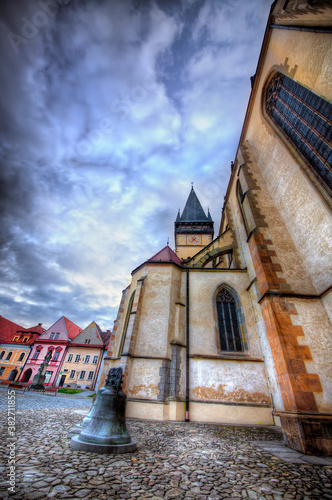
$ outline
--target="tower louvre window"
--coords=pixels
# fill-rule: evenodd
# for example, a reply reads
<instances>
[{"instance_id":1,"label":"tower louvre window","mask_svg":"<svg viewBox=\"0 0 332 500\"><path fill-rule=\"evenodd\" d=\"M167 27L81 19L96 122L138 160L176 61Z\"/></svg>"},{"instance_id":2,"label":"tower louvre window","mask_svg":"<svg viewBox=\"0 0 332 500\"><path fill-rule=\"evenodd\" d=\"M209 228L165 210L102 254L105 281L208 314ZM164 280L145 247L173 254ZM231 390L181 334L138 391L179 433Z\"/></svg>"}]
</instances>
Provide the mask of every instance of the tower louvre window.
<instances>
[{"instance_id":1,"label":"tower louvre window","mask_svg":"<svg viewBox=\"0 0 332 500\"><path fill-rule=\"evenodd\" d=\"M232 352L243 352L245 348L240 329L238 313L239 315L238 306L235 297L229 289L223 286L218 293L216 299L216 304L218 321L219 331L220 347L221 351Z\"/></svg>"},{"instance_id":2,"label":"tower louvre window","mask_svg":"<svg viewBox=\"0 0 332 500\"><path fill-rule=\"evenodd\" d=\"M270 80L267 86L265 98L265 109L267 114L291 144L302 156L310 167L315 176L321 181L329 193L332 194L332 138L331 127L332 105L297 82L277 71Z\"/></svg>"}]
</instances>

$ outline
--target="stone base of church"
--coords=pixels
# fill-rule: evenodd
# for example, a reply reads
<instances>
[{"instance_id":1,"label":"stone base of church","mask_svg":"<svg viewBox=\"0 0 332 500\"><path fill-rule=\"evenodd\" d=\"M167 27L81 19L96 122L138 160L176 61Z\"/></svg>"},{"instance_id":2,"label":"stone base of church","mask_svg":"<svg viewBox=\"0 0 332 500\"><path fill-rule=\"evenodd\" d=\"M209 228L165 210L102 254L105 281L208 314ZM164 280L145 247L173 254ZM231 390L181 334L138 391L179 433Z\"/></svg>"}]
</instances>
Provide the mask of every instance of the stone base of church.
<instances>
[{"instance_id":1,"label":"stone base of church","mask_svg":"<svg viewBox=\"0 0 332 500\"><path fill-rule=\"evenodd\" d=\"M280 418L284 439L287 445L291 448L305 454L314 455L332 456L332 415L324 414L288 413L278 412L277 414Z\"/></svg>"},{"instance_id":2,"label":"stone base of church","mask_svg":"<svg viewBox=\"0 0 332 500\"><path fill-rule=\"evenodd\" d=\"M126 417L154 420L160 420L185 421L185 403L182 401L170 401L166 403L165 402L142 400L144 401L133 400L127 399L126 413Z\"/></svg>"},{"instance_id":3,"label":"stone base of church","mask_svg":"<svg viewBox=\"0 0 332 500\"><path fill-rule=\"evenodd\" d=\"M247 405L217 404L215 403L210 403L190 402L190 421L214 422L232 424L264 425L274 425L274 422L272 414L272 408L268 407L253 406Z\"/></svg>"},{"instance_id":4,"label":"stone base of church","mask_svg":"<svg viewBox=\"0 0 332 500\"><path fill-rule=\"evenodd\" d=\"M232 424L265 425L275 425L272 414L272 408L267 407L211 403L201 402L190 402L189 410L190 416L190 421ZM142 401L127 399L126 417L156 420L185 421L185 403L182 401L173 401L163 402L143 400Z\"/></svg>"}]
</instances>

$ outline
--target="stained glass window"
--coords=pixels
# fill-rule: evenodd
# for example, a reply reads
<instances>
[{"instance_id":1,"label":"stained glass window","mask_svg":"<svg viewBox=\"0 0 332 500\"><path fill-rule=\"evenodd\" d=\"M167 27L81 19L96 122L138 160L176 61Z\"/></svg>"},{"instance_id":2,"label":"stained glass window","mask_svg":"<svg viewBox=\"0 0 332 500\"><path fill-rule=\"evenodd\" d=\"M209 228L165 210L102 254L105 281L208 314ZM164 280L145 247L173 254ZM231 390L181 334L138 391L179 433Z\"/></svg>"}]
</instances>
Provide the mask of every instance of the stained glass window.
<instances>
[{"instance_id":1,"label":"stained glass window","mask_svg":"<svg viewBox=\"0 0 332 500\"><path fill-rule=\"evenodd\" d=\"M222 288L219 292L216 299L217 312L219 329L221 351L238 352L244 351L244 347L242 341L238 318L236 301L234 295L226 288Z\"/></svg>"},{"instance_id":2,"label":"stained glass window","mask_svg":"<svg viewBox=\"0 0 332 500\"><path fill-rule=\"evenodd\" d=\"M273 75L268 84L266 92L265 107L267 114L306 161L317 178L321 180L328 192L332 195L332 136L331 131L332 105L327 101L295 81L279 72Z\"/></svg>"}]
</instances>

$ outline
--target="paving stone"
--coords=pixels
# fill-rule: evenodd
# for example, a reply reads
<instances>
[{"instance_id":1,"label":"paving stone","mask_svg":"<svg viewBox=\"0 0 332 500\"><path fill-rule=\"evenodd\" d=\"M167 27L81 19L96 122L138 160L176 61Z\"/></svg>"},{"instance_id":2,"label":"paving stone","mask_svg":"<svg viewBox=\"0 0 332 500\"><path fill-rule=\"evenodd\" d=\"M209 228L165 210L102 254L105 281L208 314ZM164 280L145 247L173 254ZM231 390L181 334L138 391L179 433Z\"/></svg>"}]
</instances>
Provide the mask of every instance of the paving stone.
<instances>
[{"instance_id":1,"label":"paving stone","mask_svg":"<svg viewBox=\"0 0 332 500\"><path fill-rule=\"evenodd\" d=\"M52 399L38 395L45 407L37 412L33 409L17 409L17 448L16 479L17 493L10 496L15 500L79 499L100 500L128 500L132 499L165 500L198 500L202 499L221 500L241 498L247 500L331 500L331 487L332 469L330 465L305 461L306 457L295 452L298 463L290 463L273 455L273 453L283 453L287 460L294 454L282 444L282 435L266 428L192 423L154 422L127 419L130 434L139 441L139 448L135 453L118 456L78 452L71 449L67 437L68 430L82 420L83 416L68 408L62 408L62 401L58 408L45 404ZM2 467L2 478L6 473L6 468ZM5 412L0 412L0 419L4 419ZM5 442L0 444L6 454ZM263 443L265 447L259 447L257 442Z\"/></svg>"}]
</instances>

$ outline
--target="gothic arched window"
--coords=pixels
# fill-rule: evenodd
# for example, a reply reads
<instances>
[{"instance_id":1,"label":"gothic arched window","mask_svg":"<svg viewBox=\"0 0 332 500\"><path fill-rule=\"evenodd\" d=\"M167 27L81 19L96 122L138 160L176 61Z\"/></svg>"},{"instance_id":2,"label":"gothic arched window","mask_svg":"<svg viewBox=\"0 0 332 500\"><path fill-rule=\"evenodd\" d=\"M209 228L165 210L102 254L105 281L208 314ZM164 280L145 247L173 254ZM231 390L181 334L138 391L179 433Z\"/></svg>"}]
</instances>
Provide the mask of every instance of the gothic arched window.
<instances>
[{"instance_id":1,"label":"gothic arched window","mask_svg":"<svg viewBox=\"0 0 332 500\"><path fill-rule=\"evenodd\" d=\"M119 355L121 356L124 346L127 334L129 323L130 317L132 310L134 300L135 292L136 291L134 291L131 296L129 302L123 330L121 342L119 351Z\"/></svg>"},{"instance_id":2,"label":"gothic arched window","mask_svg":"<svg viewBox=\"0 0 332 500\"><path fill-rule=\"evenodd\" d=\"M332 137L331 128L332 104L280 72L276 72L268 82L265 97L265 111L272 121L301 156L309 166L311 171L323 185L330 195L332 194Z\"/></svg>"},{"instance_id":3,"label":"gothic arched window","mask_svg":"<svg viewBox=\"0 0 332 500\"><path fill-rule=\"evenodd\" d=\"M242 352L246 350L246 348L243 334L244 322L239 303L235 296L229 288L224 285L217 294L216 299L216 305L218 324L219 334L220 350L228 352Z\"/></svg>"}]
</instances>

